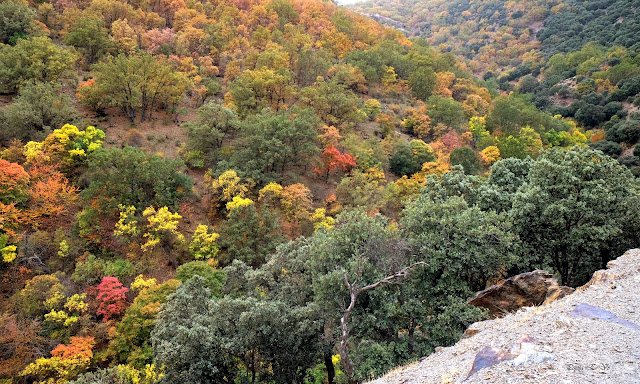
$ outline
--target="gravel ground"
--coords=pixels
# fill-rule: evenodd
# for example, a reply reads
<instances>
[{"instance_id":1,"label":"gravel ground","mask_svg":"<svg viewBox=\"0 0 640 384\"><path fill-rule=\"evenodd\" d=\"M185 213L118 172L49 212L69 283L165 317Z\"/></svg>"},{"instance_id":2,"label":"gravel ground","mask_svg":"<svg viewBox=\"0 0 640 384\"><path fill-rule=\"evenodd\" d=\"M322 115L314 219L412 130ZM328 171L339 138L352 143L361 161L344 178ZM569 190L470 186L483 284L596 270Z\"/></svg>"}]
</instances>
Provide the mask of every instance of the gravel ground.
<instances>
[{"instance_id":1,"label":"gravel ground","mask_svg":"<svg viewBox=\"0 0 640 384\"><path fill-rule=\"evenodd\" d=\"M608 269L596 272L592 280L586 285L567 297L540 307L527 307L505 317L472 324L468 329L479 331L474 336L462 339L453 346L440 349L435 353L408 366L397 368L370 384L484 383L543 383L576 384L599 383L607 384L628 383L640 383L640 249L633 249L608 264ZM477 356L480 351L481 356L493 357L501 361L482 369L477 369L482 361ZM476 359L476 372L470 375Z\"/></svg>"}]
</instances>

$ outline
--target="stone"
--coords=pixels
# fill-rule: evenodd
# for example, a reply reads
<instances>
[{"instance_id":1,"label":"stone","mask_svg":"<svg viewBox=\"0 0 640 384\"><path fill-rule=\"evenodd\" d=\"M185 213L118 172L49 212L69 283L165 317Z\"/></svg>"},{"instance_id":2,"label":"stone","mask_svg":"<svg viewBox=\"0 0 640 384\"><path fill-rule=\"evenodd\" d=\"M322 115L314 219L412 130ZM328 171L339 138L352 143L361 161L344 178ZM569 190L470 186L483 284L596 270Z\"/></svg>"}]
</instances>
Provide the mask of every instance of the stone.
<instances>
[{"instance_id":1,"label":"stone","mask_svg":"<svg viewBox=\"0 0 640 384\"><path fill-rule=\"evenodd\" d=\"M580 303L568 314L572 317L577 317L592 319L603 320L608 322L617 324L633 329L640 329L640 325L634 323L617 317L614 313L595 306L590 305L586 303Z\"/></svg>"},{"instance_id":2,"label":"stone","mask_svg":"<svg viewBox=\"0 0 640 384\"><path fill-rule=\"evenodd\" d=\"M477 293L475 297L468 301L473 306L489 309L489 316L493 318L502 316L508 313L517 311L520 308L541 305L561 298L573 292L573 288L559 285L557 281L549 272L541 270L516 275Z\"/></svg>"},{"instance_id":3,"label":"stone","mask_svg":"<svg viewBox=\"0 0 640 384\"><path fill-rule=\"evenodd\" d=\"M540 364L545 362L549 362L553 361L553 355L547 352L530 352L528 353L523 353L516 357L513 361L514 366L525 366L531 364Z\"/></svg>"},{"instance_id":4,"label":"stone","mask_svg":"<svg viewBox=\"0 0 640 384\"><path fill-rule=\"evenodd\" d=\"M476 355L471 369L467 377L468 378L478 371L484 368L490 367L501 362L513 359L514 355L506 351L495 349L489 346L484 346Z\"/></svg>"},{"instance_id":5,"label":"stone","mask_svg":"<svg viewBox=\"0 0 640 384\"><path fill-rule=\"evenodd\" d=\"M475 329L467 328L463 334L462 338L468 338L473 336L480 332L479 330Z\"/></svg>"}]
</instances>

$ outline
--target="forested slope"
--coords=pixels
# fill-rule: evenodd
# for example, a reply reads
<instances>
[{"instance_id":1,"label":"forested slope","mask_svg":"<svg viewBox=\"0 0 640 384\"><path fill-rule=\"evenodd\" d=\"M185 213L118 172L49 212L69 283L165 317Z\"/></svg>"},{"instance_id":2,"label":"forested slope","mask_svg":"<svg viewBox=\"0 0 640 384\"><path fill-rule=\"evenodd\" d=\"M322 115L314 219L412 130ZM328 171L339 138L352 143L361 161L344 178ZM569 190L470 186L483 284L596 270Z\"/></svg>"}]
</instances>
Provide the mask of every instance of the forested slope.
<instances>
[{"instance_id":1,"label":"forested slope","mask_svg":"<svg viewBox=\"0 0 640 384\"><path fill-rule=\"evenodd\" d=\"M637 155L632 156L636 123L626 103L638 93L628 75L638 68L632 49L591 47L607 65L584 72L594 88L576 103L574 112L540 110L540 84L527 88L524 80L511 93L509 80L478 80L459 59L422 39L413 39L329 2L313 0L217 1L59 0L34 4L10 1L0 3L0 342L0 379L7 383L190 382L336 383L361 381L456 341L466 326L485 315L465 302L468 295L510 274L548 267L566 284L577 285L618 253L637 244L640 227ZM561 74L558 83L587 60L584 53L572 53L549 60L541 71ZM624 154L620 161L590 147ZM581 118L601 108L599 121Z\"/></svg>"}]
</instances>

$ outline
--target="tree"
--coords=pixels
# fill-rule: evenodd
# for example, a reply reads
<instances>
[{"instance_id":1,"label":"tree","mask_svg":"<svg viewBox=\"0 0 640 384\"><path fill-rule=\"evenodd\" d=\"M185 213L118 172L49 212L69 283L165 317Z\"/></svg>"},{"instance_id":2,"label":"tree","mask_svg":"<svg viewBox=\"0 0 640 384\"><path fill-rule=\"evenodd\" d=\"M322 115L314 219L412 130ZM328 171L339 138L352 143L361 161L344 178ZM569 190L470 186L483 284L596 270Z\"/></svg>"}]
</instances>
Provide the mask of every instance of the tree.
<instances>
[{"instance_id":1,"label":"tree","mask_svg":"<svg viewBox=\"0 0 640 384\"><path fill-rule=\"evenodd\" d=\"M85 165L88 155L101 148L105 135L103 131L92 126L88 126L83 130L78 129L75 125L65 124L61 128L56 129L41 142L36 142L30 141L24 147L24 154L28 163L37 165L59 167L68 174L72 174Z\"/></svg>"},{"instance_id":2,"label":"tree","mask_svg":"<svg viewBox=\"0 0 640 384\"><path fill-rule=\"evenodd\" d=\"M4 45L0 46L0 78L5 79L0 86L0 93L13 93L28 81L43 82L54 82L70 74L76 63L76 56L70 51L57 46L48 38L44 36L18 40L15 46Z\"/></svg>"},{"instance_id":3,"label":"tree","mask_svg":"<svg viewBox=\"0 0 640 384\"><path fill-rule=\"evenodd\" d=\"M329 175L338 170L342 170L342 172L346 172L357 165L355 159L350 155L345 153L341 153L334 147L331 145L322 152L320 158L321 162L318 168L314 169L314 172L319 175L324 175L325 181L328 184Z\"/></svg>"},{"instance_id":4,"label":"tree","mask_svg":"<svg viewBox=\"0 0 640 384\"><path fill-rule=\"evenodd\" d=\"M185 165L180 161L170 160L162 158L154 154L148 154L139 149L128 146L122 149L101 149L90 155L87 175L90 185L84 192L85 199L93 199L103 211L118 209L118 205L133 206L140 211L149 206L158 207L165 206L175 208L179 200L191 192L192 179L180 172Z\"/></svg>"},{"instance_id":5,"label":"tree","mask_svg":"<svg viewBox=\"0 0 640 384\"><path fill-rule=\"evenodd\" d=\"M29 176L22 166L16 163L12 163L0 158L0 203L5 204L24 204L28 197L28 188Z\"/></svg>"},{"instance_id":6,"label":"tree","mask_svg":"<svg viewBox=\"0 0 640 384\"><path fill-rule=\"evenodd\" d=\"M5 44L15 44L20 39L26 38L34 29L34 20L36 16L36 12L25 3L9 1L0 4L0 43Z\"/></svg>"},{"instance_id":7,"label":"tree","mask_svg":"<svg viewBox=\"0 0 640 384\"><path fill-rule=\"evenodd\" d=\"M81 17L74 22L68 34L64 38L65 44L79 48L86 52L87 64L93 64L98 57L109 47L108 31L104 27L104 21L102 18L86 17Z\"/></svg>"},{"instance_id":8,"label":"tree","mask_svg":"<svg viewBox=\"0 0 640 384\"><path fill-rule=\"evenodd\" d=\"M460 131L467 121L462 105L451 98L444 98L434 95L427 100L427 113L431 120L431 124L435 126L442 124Z\"/></svg>"},{"instance_id":9,"label":"tree","mask_svg":"<svg viewBox=\"0 0 640 384\"><path fill-rule=\"evenodd\" d=\"M134 120L139 109L141 120L152 119L152 114L156 106L161 103L169 107L173 107L181 102L184 91L189 87L189 81L185 74L177 70L173 64L166 59L156 57L149 54L127 56L122 54L115 57L109 56L91 68L95 79L97 91L106 101L107 105L119 107L133 124Z\"/></svg>"},{"instance_id":10,"label":"tree","mask_svg":"<svg viewBox=\"0 0 640 384\"><path fill-rule=\"evenodd\" d=\"M431 96L436 87L437 81L437 76L431 67L423 66L414 71L409 78L409 86L411 89L413 95L418 99L425 101Z\"/></svg>"},{"instance_id":11,"label":"tree","mask_svg":"<svg viewBox=\"0 0 640 384\"><path fill-rule=\"evenodd\" d=\"M271 212L264 210L259 214L255 206L253 202L231 209L227 219L219 228L220 237L219 242L223 260L225 264L229 264L236 259L241 260L247 264L256 267L262 265L266 259L284 239L277 231L279 226L276 219Z\"/></svg>"},{"instance_id":12,"label":"tree","mask_svg":"<svg viewBox=\"0 0 640 384\"><path fill-rule=\"evenodd\" d=\"M123 286L116 277L107 276L103 278L100 284L95 287L97 294L96 299L98 303L96 314L102 317L105 322L123 313L126 305L126 293L130 290Z\"/></svg>"},{"instance_id":13,"label":"tree","mask_svg":"<svg viewBox=\"0 0 640 384\"><path fill-rule=\"evenodd\" d=\"M371 329L367 321L368 313L373 309L371 299L372 292L392 282L403 283L402 277L420 264L412 264L403 242L396 232L389 230L387 221L383 216L369 217L362 210L346 212L340 215L333 230L318 230L309 239L302 238L280 249L277 255L272 258L266 268L286 270L286 274L278 273L283 295L289 295L288 301L302 302L312 299L318 311L319 322L337 334L337 339L325 337L326 343L336 343L341 357L341 365L351 382L361 379L350 357L357 350L361 340L370 339L382 342L387 334L383 329ZM329 375L329 381L333 380L333 363L324 356Z\"/></svg>"},{"instance_id":14,"label":"tree","mask_svg":"<svg viewBox=\"0 0 640 384\"><path fill-rule=\"evenodd\" d=\"M61 283L59 278L55 275L39 275L27 281L25 287L14 295L11 300L21 314L28 318L40 318L52 310L62 306L64 298L64 288Z\"/></svg>"},{"instance_id":15,"label":"tree","mask_svg":"<svg viewBox=\"0 0 640 384\"><path fill-rule=\"evenodd\" d=\"M193 122L187 122L183 124L187 131L188 140L186 143L186 152L184 156L188 162L201 167L212 165L219 157L218 152L222 147L225 138L236 133L240 129L241 124L236 115L232 110L210 101L210 102L198 108L198 118Z\"/></svg>"},{"instance_id":16,"label":"tree","mask_svg":"<svg viewBox=\"0 0 640 384\"><path fill-rule=\"evenodd\" d=\"M109 344L109 352L115 355L115 361L129 364L140 369L153 362L153 354L151 338L151 332L158 313L161 307L166 301L168 296L176 290L180 283L176 280L170 280L162 284L152 283L147 287L142 289L126 311L121 321L117 324L116 335Z\"/></svg>"},{"instance_id":17,"label":"tree","mask_svg":"<svg viewBox=\"0 0 640 384\"><path fill-rule=\"evenodd\" d=\"M147 252L153 249L157 246L164 248L169 251L175 246L181 246L184 242L184 236L178 230L179 220L183 217L179 214L170 212L166 206L157 210L153 207L149 207L144 210L143 215L147 220L146 230L143 236L147 241L140 246L143 251Z\"/></svg>"},{"instance_id":18,"label":"tree","mask_svg":"<svg viewBox=\"0 0 640 384\"><path fill-rule=\"evenodd\" d=\"M206 288L209 289L212 296L219 297L222 295L223 284L226 276L224 270L217 269L213 266L214 263L196 260L182 265L176 269L176 279L182 282L186 282L197 275L203 278L203 283Z\"/></svg>"},{"instance_id":19,"label":"tree","mask_svg":"<svg viewBox=\"0 0 640 384\"><path fill-rule=\"evenodd\" d=\"M312 195L310 190L303 184L297 183L284 187L280 197L283 211L287 220L294 226L299 226L302 221L310 219L312 206Z\"/></svg>"},{"instance_id":20,"label":"tree","mask_svg":"<svg viewBox=\"0 0 640 384\"><path fill-rule=\"evenodd\" d=\"M587 281L593 271L605 267L607 262L632 246L633 233L637 233L638 223L637 211L639 195L637 182L628 169L600 152L576 146L568 150L553 148L544 152L532 166L528 174L527 181L517 192L510 215L514 221L514 229L523 241L530 256L527 261L531 267L551 266L559 275L563 284L577 286Z\"/></svg>"},{"instance_id":21,"label":"tree","mask_svg":"<svg viewBox=\"0 0 640 384\"><path fill-rule=\"evenodd\" d=\"M215 331L223 324L213 325L210 320L215 314L210 306L210 293L201 277L196 276L179 286L175 293L171 294L159 313L151 334L155 362L165 367L166 374L161 383L186 382L197 384L233 382L233 364L228 350L217 336Z\"/></svg>"},{"instance_id":22,"label":"tree","mask_svg":"<svg viewBox=\"0 0 640 384\"><path fill-rule=\"evenodd\" d=\"M451 151L450 156L450 160L452 165L461 165L464 169L465 173L472 175L477 173L481 167L479 160L478 154L471 149L464 147L459 147Z\"/></svg>"},{"instance_id":23,"label":"tree","mask_svg":"<svg viewBox=\"0 0 640 384\"><path fill-rule=\"evenodd\" d=\"M63 384L73 379L88 368L93 355L92 349L95 345L95 341L93 337L72 337L69 345L60 344L51 351L52 358L47 358L41 357L24 369L19 376L36 377L42 379L41 383Z\"/></svg>"},{"instance_id":24,"label":"tree","mask_svg":"<svg viewBox=\"0 0 640 384\"><path fill-rule=\"evenodd\" d=\"M436 160L435 154L432 148L421 140L412 140L410 143L397 146L390 160L390 170L400 176L410 176L421 170L424 163L428 162L432 162Z\"/></svg>"},{"instance_id":25,"label":"tree","mask_svg":"<svg viewBox=\"0 0 640 384\"><path fill-rule=\"evenodd\" d=\"M196 260L201 259L215 259L219 252L216 242L220 235L216 233L212 233L209 229L209 227L201 224L197 226L189 245L189 249L192 255Z\"/></svg>"},{"instance_id":26,"label":"tree","mask_svg":"<svg viewBox=\"0 0 640 384\"><path fill-rule=\"evenodd\" d=\"M239 77L230 84L229 91L229 100L233 105L240 116L246 116L251 112L259 111L265 107L269 107L277 112L287 105L287 101L294 94L293 73L288 69L281 67L277 69L272 69L264 68L244 71Z\"/></svg>"},{"instance_id":27,"label":"tree","mask_svg":"<svg viewBox=\"0 0 640 384\"><path fill-rule=\"evenodd\" d=\"M55 165L50 165L34 164L29 168L30 179L29 200L27 204L27 208L26 217L30 225L34 228L39 228L48 229L54 227L59 227L68 223L67 219L73 215L73 203L78 199L78 189L69 183L69 181Z\"/></svg>"},{"instance_id":28,"label":"tree","mask_svg":"<svg viewBox=\"0 0 640 384\"><path fill-rule=\"evenodd\" d=\"M295 109L286 113L270 114L270 113L258 115L249 121L239 132L240 138L237 142L237 149L229 161L231 166L239 171L242 175L262 184L266 184L274 179L278 178L277 173L281 176L291 167L308 165L310 159L317 155L319 151L317 145L317 129L320 121L310 109Z\"/></svg>"}]
</instances>

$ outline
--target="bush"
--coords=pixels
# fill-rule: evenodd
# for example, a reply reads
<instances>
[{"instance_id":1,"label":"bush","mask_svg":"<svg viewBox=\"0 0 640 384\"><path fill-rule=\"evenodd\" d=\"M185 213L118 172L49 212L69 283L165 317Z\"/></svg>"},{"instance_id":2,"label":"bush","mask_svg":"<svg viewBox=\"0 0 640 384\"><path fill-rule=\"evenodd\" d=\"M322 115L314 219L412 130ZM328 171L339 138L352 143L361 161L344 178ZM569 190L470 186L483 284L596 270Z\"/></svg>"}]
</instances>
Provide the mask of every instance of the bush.
<instances>
[{"instance_id":1,"label":"bush","mask_svg":"<svg viewBox=\"0 0 640 384\"><path fill-rule=\"evenodd\" d=\"M116 210L120 204L127 206L134 206L137 210L141 211L150 206L159 207L166 206L172 209L176 208L179 200L190 192L192 187L192 179L180 172L185 167L183 161L165 159L153 154L149 154L139 149L128 146L122 149L102 149L91 154L87 174L90 183L88 188L85 192L85 198L94 199L104 214L108 210Z\"/></svg>"},{"instance_id":2,"label":"bush","mask_svg":"<svg viewBox=\"0 0 640 384\"><path fill-rule=\"evenodd\" d=\"M86 261L81 261L77 262L75 270L71 278L77 283L89 285L93 285L97 283L105 276L112 276L116 277L120 280L125 281L132 279L136 272L136 266L127 260L121 259L116 259L112 261L97 258L93 255L88 255Z\"/></svg>"},{"instance_id":3,"label":"bush","mask_svg":"<svg viewBox=\"0 0 640 384\"><path fill-rule=\"evenodd\" d=\"M622 147L618 143L611 141L605 140L601 140L597 142L590 145L593 149L602 151L605 154L609 156L615 157L619 156L622 151Z\"/></svg>"},{"instance_id":4,"label":"bush","mask_svg":"<svg viewBox=\"0 0 640 384\"><path fill-rule=\"evenodd\" d=\"M453 150L450 154L450 160L452 165L460 165L463 167L465 174L469 174L471 175L475 174L480 170L481 166L479 157L476 152L468 148L461 147Z\"/></svg>"},{"instance_id":5,"label":"bush","mask_svg":"<svg viewBox=\"0 0 640 384\"><path fill-rule=\"evenodd\" d=\"M176 279L185 282L194 276L197 275L204 279L204 286L209 289L212 294L216 296L220 296L225 275L223 271L214 269L206 261L194 261L182 265L176 269Z\"/></svg>"},{"instance_id":6,"label":"bush","mask_svg":"<svg viewBox=\"0 0 640 384\"><path fill-rule=\"evenodd\" d=\"M5 108L0 118L0 140L6 141L10 139L31 140L43 139L49 131L59 128L68 123L73 124L78 120L77 111L73 108L71 100L66 94L61 93L61 85L53 83L29 82L20 89L13 103Z\"/></svg>"}]
</instances>

